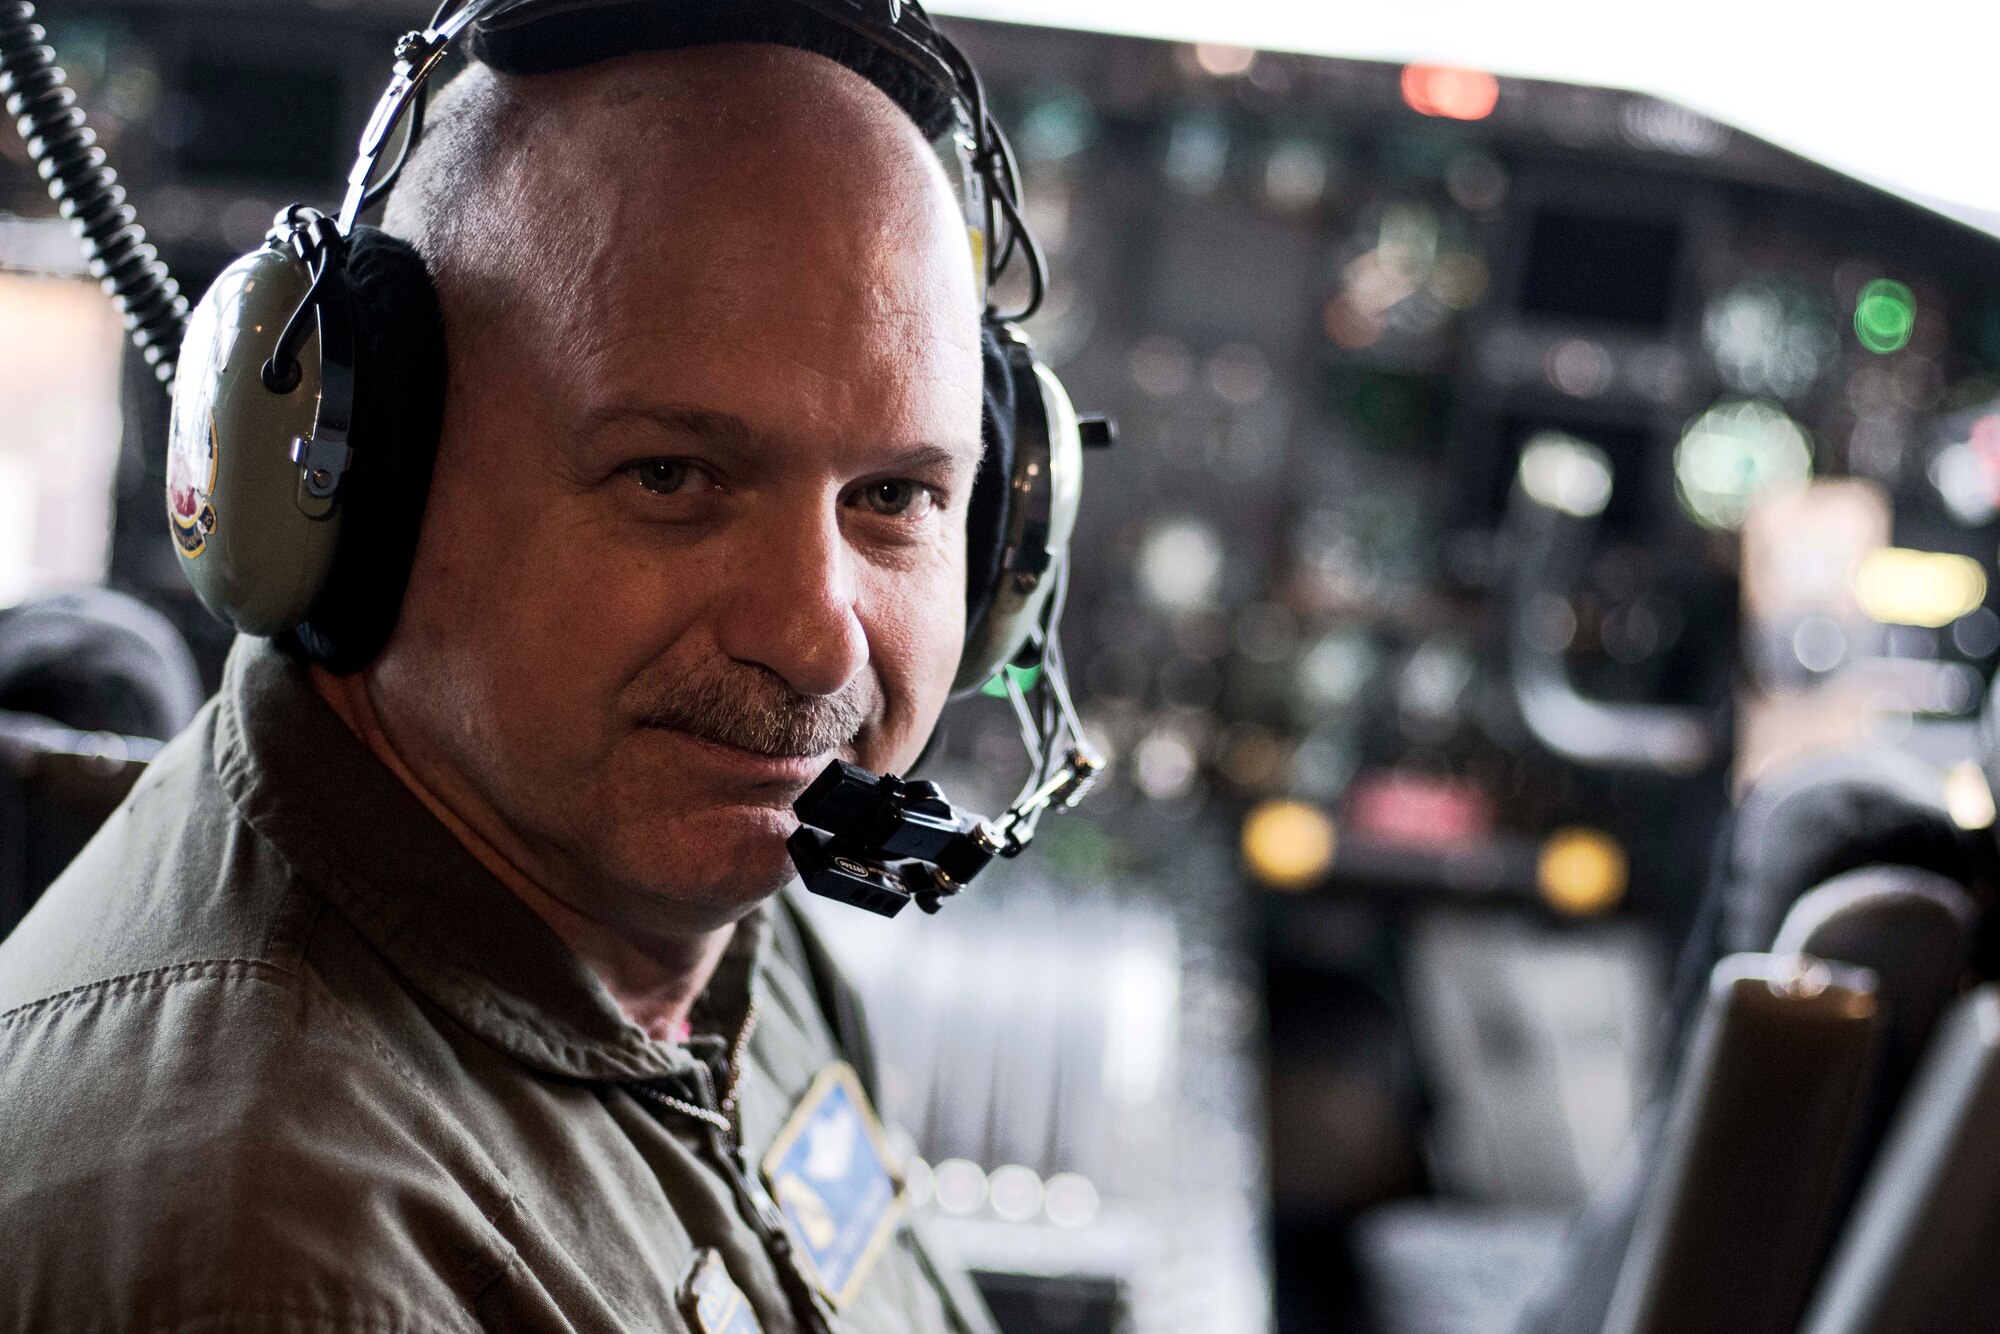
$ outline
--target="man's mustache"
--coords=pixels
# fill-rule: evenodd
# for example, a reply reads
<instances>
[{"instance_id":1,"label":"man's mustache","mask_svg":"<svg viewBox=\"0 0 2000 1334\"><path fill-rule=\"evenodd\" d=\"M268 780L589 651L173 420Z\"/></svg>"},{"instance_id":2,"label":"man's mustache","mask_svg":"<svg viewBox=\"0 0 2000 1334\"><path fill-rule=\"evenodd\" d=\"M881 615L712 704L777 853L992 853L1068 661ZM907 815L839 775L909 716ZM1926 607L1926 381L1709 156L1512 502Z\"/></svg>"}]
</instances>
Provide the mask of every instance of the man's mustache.
<instances>
[{"instance_id":1,"label":"man's mustache","mask_svg":"<svg viewBox=\"0 0 2000 1334\"><path fill-rule=\"evenodd\" d=\"M810 757L833 751L853 741L874 712L878 693L872 676L865 672L833 696L800 695L767 669L736 664L725 670L692 672L670 683L641 718L646 725L679 731L700 739L775 757Z\"/></svg>"}]
</instances>

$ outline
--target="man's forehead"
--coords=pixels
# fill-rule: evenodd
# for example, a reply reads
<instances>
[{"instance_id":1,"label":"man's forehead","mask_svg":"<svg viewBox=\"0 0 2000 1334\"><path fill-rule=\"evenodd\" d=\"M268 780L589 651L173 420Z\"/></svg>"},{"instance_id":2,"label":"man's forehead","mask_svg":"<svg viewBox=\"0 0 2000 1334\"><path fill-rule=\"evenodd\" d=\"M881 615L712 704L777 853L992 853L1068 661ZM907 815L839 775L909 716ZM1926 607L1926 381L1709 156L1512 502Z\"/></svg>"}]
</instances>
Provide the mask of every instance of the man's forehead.
<instances>
[{"instance_id":1,"label":"man's forehead","mask_svg":"<svg viewBox=\"0 0 2000 1334\"><path fill-rule=\"evenodd\" d=\"M461 310L452 356L469 376L527 364L571 415L640 392L761 423L823 415L822 439L838 439L858 422L913 418L893 439L976 442L980 380L977 275L957 201L931 149L904 115L851 71L818 57L780 47L733 46L644 55L567 73L516 79L475 71L512 110L513 125L475 207L461 211L435 239L448 331Z\"/></svg>"},{"instance_id":2,"label":"man's forehead","mask_svg":"<svg viewBox=\"0 0 2000 1334\"><path fill-rule=\"evenodd\" d=\"M920 358L942 319L975 336L979 279L957 199L933 153L907 118L852 72L814 55L767 46L709 48L644 56L529 81L544 96L510 153L489 206L506 214L468 220L471 229L493 228L499 244L483 248L501 283L523 299L516 317L554 316L559 337L591 345L655 327L671 340L697 318L711 341L748 341L756 324L775 322L816 338L839 337L849 324Z\"/></svg>"},{"instance_id":3,"label":"man's forehead","mask_svg":"<svg viewBox=\"0 0 2000 1334\"><path fill-rule=\"evenodd\" d=\"M563 74L511 81L509 92L527 108L508 146L510 188L565 216L634 206L668 215L690 200L706 210L777 216L820 216L833 226L840 211L854 212L864 228L876 217L928 213L962 231L963 207L936 154L910 121L861 77L824 58L780 46L711 47L638 55Z\"/></svg>"}]
</instances>

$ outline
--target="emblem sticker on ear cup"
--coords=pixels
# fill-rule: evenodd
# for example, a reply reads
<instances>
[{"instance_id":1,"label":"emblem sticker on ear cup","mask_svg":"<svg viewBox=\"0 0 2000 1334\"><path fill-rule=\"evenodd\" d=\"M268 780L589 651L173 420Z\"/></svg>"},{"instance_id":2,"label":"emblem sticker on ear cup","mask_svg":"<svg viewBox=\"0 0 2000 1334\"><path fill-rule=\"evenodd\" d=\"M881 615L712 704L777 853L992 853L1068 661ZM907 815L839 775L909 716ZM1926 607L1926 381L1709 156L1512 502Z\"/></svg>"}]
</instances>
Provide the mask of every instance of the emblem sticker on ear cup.
<instances>
[{"instance_id":1,"label":"emblem sticker on ear cup","mask_svg":"<svg viewBox=\"0 0 2000 1334\"><path fill-rule=\"evenodd\" d=\"M170 444L167 475L168 508L174 535L183 555L192 558L201 554L217 524L217 516L211 499L217 475L218 449L212 414L206 431L174 432Z\"/></svg>"},{"instance_id":2,"label":"emblem sticker on ear cup","mask_svg":"<svg viewBox=\"0 0 2000 1334\"><path fill-rule=\"evenodd\" d=\"M240 334L235 308L249 288L249 279L235 267L221 274L212 290L195 308L182 343L170 419L167 470L167 504L173 532L182 555L190 559L201 554L219 521L212 499L217 480L221 445L215 417L216 394ZM225 320L220 313L226 309L232 314Z\"/></svg>"}]
</instances>

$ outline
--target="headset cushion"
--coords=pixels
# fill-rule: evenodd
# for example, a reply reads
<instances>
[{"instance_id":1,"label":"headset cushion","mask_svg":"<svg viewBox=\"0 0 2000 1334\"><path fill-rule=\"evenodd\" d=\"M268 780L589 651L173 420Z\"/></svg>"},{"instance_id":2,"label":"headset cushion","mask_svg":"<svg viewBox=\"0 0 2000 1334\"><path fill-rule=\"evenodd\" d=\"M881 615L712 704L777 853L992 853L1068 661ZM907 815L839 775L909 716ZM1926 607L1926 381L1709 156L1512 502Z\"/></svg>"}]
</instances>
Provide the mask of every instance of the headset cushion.
<instances>
[{"instance_id":1,"label":"headset cushion","mask_svg":"<svg viewBox=\"0 0 2000 1334\"><path fill-rule=\"evenodd\" d=\"M928 139L935 139L953 125L953 90L924 77L883 43L859 32L860 14L854 23L835 22L805 5L744 4L739 0L681 0L667 5L654 0L530 0L475 26L468 48L474 58L503 73L528 75L565 70L635 53L737 43L765 43L794 47L842 63L872 83L909 115Z\"/></svg>"},{"instance_id":2,"label":"headset cushion","mask_svg":"<svg viewBox=\"0 0 2000 1334\"><path fill-rule=\"evenodd\" d=\"M1005 351L991 322L982 326L982 355L984 378L983 452L967 514L967 638L969 642L991 606L1004 555L1015 448L1017 408L1013 379Z\"/></svg>"},{"instance_id":3,"label":"headset cushion","mask_svg":"<svg viewBox=\"0 0 2000 1334\"><path fill-rule=\"evenodd\" d=\"M442 425L446 369L444 332L436 291L422 259L410 245L373 227L356 227L344 266L355 331L355 394L351 432L353 461L343 484L343 519L333 566L326 585L293 635L294 646L311 659L342 673L360 670L380 652L396 622L413 560Z\"/></svg>"}]
</instances>

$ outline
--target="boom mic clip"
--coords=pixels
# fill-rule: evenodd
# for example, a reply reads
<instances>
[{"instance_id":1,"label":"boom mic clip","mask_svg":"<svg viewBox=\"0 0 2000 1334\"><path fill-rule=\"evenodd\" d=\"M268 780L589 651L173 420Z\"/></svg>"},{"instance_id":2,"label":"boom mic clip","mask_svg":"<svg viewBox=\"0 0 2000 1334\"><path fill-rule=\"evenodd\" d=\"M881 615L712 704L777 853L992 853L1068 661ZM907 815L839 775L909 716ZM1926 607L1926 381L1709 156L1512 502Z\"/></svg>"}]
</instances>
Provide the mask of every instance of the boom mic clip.
<instances>
[{"instance_id":1,"label":"boom mic clip","mask_svg":"<svg viewBox=\"0 0 2000 1334\"><path fill-rule=\"evenodd\" d=\"M1031 647L1040 663L1031 688L1025 690L1011 669L998 677L1015 712L1034 769L1019 795L1002 815L990 821L953 807L935 782L877 773L835 758L792 804L800 823L786 845L808 891L892 918L910 901L931 914L997 857L1014 858L1030 844L1045 811L1072 809L1093 786L1105 764L1086 739L1072 701L1055 630L1066 587L1051 600Z\"/></svg>"}]
</instances>

